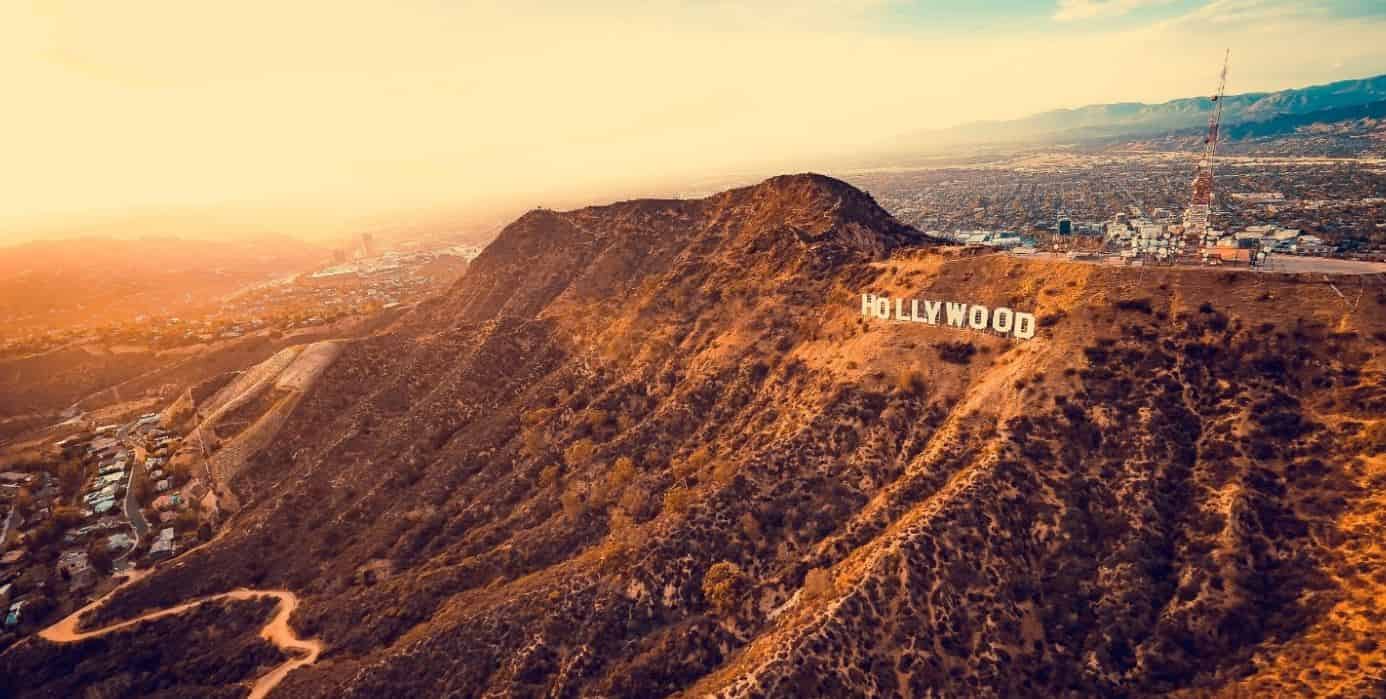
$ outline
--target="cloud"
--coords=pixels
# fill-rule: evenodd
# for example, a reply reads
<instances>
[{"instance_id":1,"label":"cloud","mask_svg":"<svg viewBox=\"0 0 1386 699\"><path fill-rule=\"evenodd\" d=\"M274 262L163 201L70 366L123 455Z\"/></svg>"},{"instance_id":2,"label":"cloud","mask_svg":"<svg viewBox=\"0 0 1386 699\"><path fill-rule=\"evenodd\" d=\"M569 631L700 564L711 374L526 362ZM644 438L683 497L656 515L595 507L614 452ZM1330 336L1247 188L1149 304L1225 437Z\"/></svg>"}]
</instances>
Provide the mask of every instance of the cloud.
<instances>
[{"instance_id":1,"label":"cloud","mask_svg":"<svg viewBox=\"0 0 1386 699\"><path fill-rule=\"evenodd\" d=\"M1127 14L1132 11L1143 7L1161 4L1165 4L1172 0L1059 0L1054 16L1056 20L1065 22L1103 17L1114 17Z\"/></svg>"},{"instance_id":2,"label":"cloud","mask_svg":"<svg viewBox=\"0 0 1386 699\"><path fill-rule=\"evenodd\" d=\"M1214 0L1170 21L1174 24L1184 24L1194 22L1209 24L1244 25L1271 20L1310 15L1326 15L1326 9L1321 5L1310 2L1286 2L1279 0Z\"/></svg>"}]
</instances>

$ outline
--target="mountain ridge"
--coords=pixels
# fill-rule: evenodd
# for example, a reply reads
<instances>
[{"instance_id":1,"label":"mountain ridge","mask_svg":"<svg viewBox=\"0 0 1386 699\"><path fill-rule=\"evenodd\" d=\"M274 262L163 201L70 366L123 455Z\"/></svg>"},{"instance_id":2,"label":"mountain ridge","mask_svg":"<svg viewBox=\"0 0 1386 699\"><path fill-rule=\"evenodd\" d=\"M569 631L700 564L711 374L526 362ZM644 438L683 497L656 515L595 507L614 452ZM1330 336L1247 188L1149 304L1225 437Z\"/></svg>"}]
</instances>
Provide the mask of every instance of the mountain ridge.
<instances>
[{"instance_id":1,"label":"mountain ridge","mask_svg":"<svg viewBox=\"0 0 1386 699\"><path fill-rule=\"evenodd\" d=\"M453 287L370 336L348 342L299 399L271 444L251 456L231 484L242 503L219 539L123 589L83 624L89 628L235 587L290 589L302 599L291 621L296 634L325 642L318 663L292 671L276 691L288 696L479 695L623 696L1096 695L1213 691L1378 691L1383 649L1356 645L1386 580L1356 571L1376 556L1375 532L1386 523L1374 483L1386 482L1385 400L1386 281L1363 277L1357 306L1321 279L1202 270L1138 270L970 253L929 241L838 181L803 174L691 201L637 201L565 212L533 211L508 226ZM1035 312L1040 332L1027 343L957 328L863 319L860 293L952 299ZM22 684L45 648L0 654L0 678Z\"/></svg>"},{"instance_id":2,"label":"mountain ridge","mask_svg":"<svg viewBox=\"0 0 1386 699\"><path fill-rule=\"evenodd\" d=\"M1157 134L1205 126L1213 103L1206 97L1187 97L1156 103L1130 102L1088 105L1076 108L1052 110L1013 120L975 122L944 129L919 132L906 136L904 140L942 139L957 144L1084 141ZM1386 74L1277 91L1231 94L1224 97L1224 125L1260 122L1284 116L1362 105L1386 99Z\"/></svg>"}]
</instances>

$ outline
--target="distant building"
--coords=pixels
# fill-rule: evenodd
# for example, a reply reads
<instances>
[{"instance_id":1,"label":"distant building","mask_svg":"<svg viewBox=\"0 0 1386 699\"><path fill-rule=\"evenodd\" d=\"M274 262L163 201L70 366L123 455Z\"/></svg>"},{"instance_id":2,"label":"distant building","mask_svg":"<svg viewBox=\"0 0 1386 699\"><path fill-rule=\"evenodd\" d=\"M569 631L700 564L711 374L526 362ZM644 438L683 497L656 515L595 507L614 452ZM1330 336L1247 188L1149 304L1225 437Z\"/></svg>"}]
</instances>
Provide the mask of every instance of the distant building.
<instances>
[{"instance_id":1,"label":"distant building","mask_svg":"<svg viewBox=\"0 0 1386 699\"><path fill-rule=\"evenodd\" d=\"M1229 263L1251 265L1255 257L1256 249L1236 246L1218 246L1203 247L1203 255L1205 260L1215 260L1221 263Z\"/></svg>"},{"instance_id":2,"label":"distant building","mask_svg":"<svg viewBox=\"0 0 1386 699\"><path fill-rule=\"evenodd\" d=\"M153 503L154 508L158 510L162 510L181 507L183 503L178 493L166 494L155 499Z\"/></svg>"},{"instance_id":3,"label":"distant building","mask_svg":"<svg viewBox=\"0 0 1386 699\"><path fill-rule=\"evenodd\" d=\"M11 471L0 472L0 483L5 483L17 485L26 485L33 481L33 477L31 474Z\"/></svg>"},{"instance_id":4,"label":"distant building","mask_svg":"<svg viewBox=\"0 0 1386 699\"><path fill-rule=\"evenodd\" d=\"M149 552L149 557L153 560L157 560L170 557L176 552L176 546L174 542L175 529L171 527L167 527L162 529L151 546Z\"/></svg>"},{"instance_id":5,"label":"distant building","mask_svg":"<svg viewBox=\"0 0 1386 699\"><path fill-rule=\"evenodd\" d=\"M22 620L22 610L28 600L19 600L11 605L4 620L4 626L9 627L17 626Z\"/></svg>"},{"instance_id":6,"label":"distant building","mask_svg":"<svg viewBox=\"0 0 1386 699\"><path fill-rule=\"evenodd\" d=\"M112 499L115 497L116 489L115 485L111 484L90 492L84 497L84 501L89 504L93 504L98 501L105 499Z\"/></svg>"},{"instance_id":7,"label":"distant building","mask_svg":"<svg viewBox=\"0 0 1386 699\"><path fill-rule=\"evenodd\" d=\"M94 572L91 566L86 552L81 549L64 551L60 556L57 565L57 570L68 578L70 585L75 588L82 588L86 587L94 582Z\"/></svg>"}]
</instances>

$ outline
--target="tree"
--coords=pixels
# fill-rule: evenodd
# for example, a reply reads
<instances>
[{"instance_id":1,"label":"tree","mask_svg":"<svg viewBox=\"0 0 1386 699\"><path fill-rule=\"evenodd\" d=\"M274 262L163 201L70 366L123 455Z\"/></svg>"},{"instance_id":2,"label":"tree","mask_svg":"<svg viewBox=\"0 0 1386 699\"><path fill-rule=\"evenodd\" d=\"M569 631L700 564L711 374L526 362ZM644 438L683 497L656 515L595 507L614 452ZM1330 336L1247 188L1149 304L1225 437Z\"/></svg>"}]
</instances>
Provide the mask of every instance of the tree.
<instances>
[{"instance_id":1,"label":"tree","mask_svg":"<svg viewBox=\"0 0 1386 699\"><path fill-rule=\"evenodd\" d=\"M704 596L720 615L729 615L735 612L750 585L749 579L735 563L728 561L720 561L709 568L702 581L702 591Z\"/></svg>"},{"instance_id":2,"label":"tree","mask_svg":"<svg viewBox=\"0 0 1386 699\"><path fill-rule=\"evenodd\" d=\"M83 519L83 515L80 509L73 506L55 505L53 511L53 520L64 530L74 527L80 524Z\"/></svg>"},{"instance_id":3,"label":"tree","mask_svg":"<svg viewBox=\"0 0 1386 699\"><path fill-rule=\"evenodd\" d=\"M590 408L583 413L582 419L585 425L590 431L595 431L605 425L611 417L607 411L596 408Z\"/></svg>"},{"instance_id":4,"label":"tree","mask_svg":"<svg viewBox=\"0 0 1386 699\"><path fill-rule=\"evenodd\" d=\"M634 518L638 519L646 517L650 514L648 511L651 505L651 494L643 487L639 485L634 485L625 489L618 502L618 507L624 512Z\"/></svg>"},{"instance_id":5,"label":"tree","mask_svg":"<svg viewBox=\"0 0 1386 699\"><path fill-rule=\"evenodd\" d=\"M29 535L29 541L31 546L36 550L45 548L57 538L58 534L58 525L51 519L41 523L32 530Z\"/></svg>"},{"instance_id":6,"label":"tree","mask_svg":"<svg viewBox=\"0 0 1386 699\"><path fill-rule=\"evenodd\" d=\"M176 518L175 523L180 530L186 530L195 528L198 524L199 519L197 511L194 508L190 507L179 512Z\"/></svg>"},{"instance_id":7,"label":"tree","mask_svg":"<svg viewBox=\"0 0 1386 699\"><path fill-rule=\"evenodd\" d=\"M618 499L626 486L634 480L636 472L633 460L627 456L621 456L613 464L607 475L605 487L601 488L599 495L594 494L596 500Z\"/></svg>"},{"instance_id":8,"label":"tree","mask_svg":"<svg viewBox=\"0 0 1386 699\"><path fill-rule=\"evenodd\" d=\"M80 489L85 473L85 469L79 461L68 460L58 464L57 475L60 489L64 493L75 493Z\"/></svg>"},{"instance_id":9,"label":"tree","mask_svg":"<svg viewBox=\"0 0 1386 699\"><path fill-rule=\"evenodd\" d=\"M133 483L131 487L134 492L134 498L139 503L147 503L151 498L152 495L153 481L146 472L141 478L134 479Z\"/></svg>"},{"instance_id":10,"label":"tree","mask_svg":"<svg viewBox=\"0 0 1386 699\"><path fill-rule=\"evenodd\" d=\"M32 494L29 488L21 486L18 490L13 501L13 506L22 514L27 515L32 512L33 498Z\"/></svg>"},{"instance_id":11,"label":"tree","mask_svg":"<svg viewBox=\"0 0 1386 699\"><path fill-rule=\"evenodd\" d=\"M615 534L626 530L632 527L635 523L632 517L621 507L617 506L610 509L608 523L609 532Z\"/></svg>"},{"instance_id":12,"label":"tree","mask_svg":"<svg viewBox=\"0 0 1386 699\"><path fill-rule=\"evenodd\" d=\"M569 488L560 498L565 514L571 518L578 518L584 513L586 508L580 493L578 493L576 488Z\"/></svg>"},{"instance_id":13,"label":"tree","mask_svg":"<svg viewBox=\"0 0 1386 699\"><path fill-rule=\"evenodd\" d=\"M674 486L666 491L664 495L664 507L665 511L674 514L682 513L693 503L693 496L691 490L684 486Z\"/></svg>"},{"instance_id":14,"label":"tree","mask_svg":"<svg viewBox=\"0 0 1386 699\"><path fill-rule=\"evenodd\" d=\"M87 551L88 559L92 567L103 575L109 575L113 569L113 561L105 541L101 539L94 539L88 546Z\"/></svg>"},{"instance_id":15,"label":"tree","mask_svg":"<svg viewBox=\"0 0 1386 699\"><path fill-rule=\"evenodd\" d=\"M704 445L691 453L683 460L674 462L672 466L676 477L681 479L695 476L711 461L712 453L710 446Z\"/></svg>"},{"instance_id":16,"label":"tree","mask_svg":"<svg viewBox=\"0 0 1386 699\"><path fill-rule=\"evenodd\" d=\"M570 466L579 466L585 464L591 459L595 452L595 444L589 439L584 438L576 441L564 452L565 459Z\"/></svg>"},{"instance_id":17,"label":"tree","mask_svg":"<svg viewBox=\"0 0 1386 699\"><path fill-rule=\"evenodd\" d=\"M561 474L561 470L558 464L550 464L542 469L539 475L538 484L540 488L546 488L558 482L558 480Z\"/></svg>"},{"instance_id":18,"label":"tree","mask_svg":"<svg viewBox=\"0 0 1386 699\"><path fill-rule=\"evenodd\" d=\"M529 428L524 431L522 439L525 453L532 457L537 457L543 454L547 444L542 427L535 426Z\"/></svg>"},{"instance_id":19,"label":"tree","mask_svg":"<svg viewBox=\"0 0 1386 699\"><path fill-rule=\"evenodd\" d=\"M713 467L713 479L717 484L725 486L731 484L735 478L738 471L738 466L735 461L728 459L716 461Z\"/></svg>"}]
</instances>

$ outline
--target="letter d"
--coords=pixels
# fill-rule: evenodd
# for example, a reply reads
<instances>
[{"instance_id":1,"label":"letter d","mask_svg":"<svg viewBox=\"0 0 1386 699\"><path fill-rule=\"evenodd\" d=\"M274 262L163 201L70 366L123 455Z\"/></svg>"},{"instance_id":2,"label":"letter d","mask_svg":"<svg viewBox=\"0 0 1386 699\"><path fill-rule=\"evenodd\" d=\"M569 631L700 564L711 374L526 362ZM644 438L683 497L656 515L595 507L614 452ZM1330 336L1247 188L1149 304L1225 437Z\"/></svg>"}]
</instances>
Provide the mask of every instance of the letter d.
<instances>
[{"instance_id":1,"label":"letter d","mask_svg":"<svg viewBox=\"0 0 1386 699\"><path fill-rule=\"evenodd\" d=\"M1016 312L1015 319L1014 338L1026 340L1032 338L1035 334L1036 327L1034 315L1030 313Z\"/></svg>"}]
</instances>

